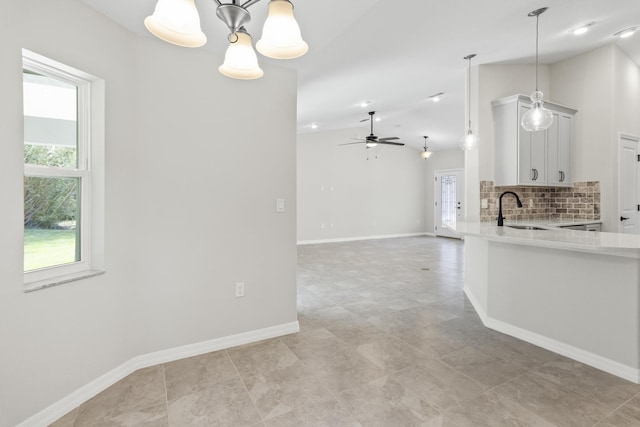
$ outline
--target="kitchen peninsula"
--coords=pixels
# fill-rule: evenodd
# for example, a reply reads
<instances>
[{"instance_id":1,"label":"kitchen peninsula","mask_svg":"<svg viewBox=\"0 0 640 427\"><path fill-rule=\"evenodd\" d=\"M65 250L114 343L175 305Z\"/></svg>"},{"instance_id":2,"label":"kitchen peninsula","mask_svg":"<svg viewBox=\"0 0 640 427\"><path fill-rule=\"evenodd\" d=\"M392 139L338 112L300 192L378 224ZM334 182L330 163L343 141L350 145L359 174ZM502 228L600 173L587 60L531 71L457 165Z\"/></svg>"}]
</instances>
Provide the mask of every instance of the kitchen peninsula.
<instances>
[{"instance_id":1,"label":"kitchen peninsula","mask_svg":"<svg viewBox=\"0 0 640 427\"><path fill-rule=\"evenodd\" d=\"M451 225L465 240L465 292L485 326L521 339L634 382L640 384L640 236L624 234L562 229L551 227L547 229L516 229L508 226L498 227L493 223L480 222Z\"/></svg>"}]
</instances>

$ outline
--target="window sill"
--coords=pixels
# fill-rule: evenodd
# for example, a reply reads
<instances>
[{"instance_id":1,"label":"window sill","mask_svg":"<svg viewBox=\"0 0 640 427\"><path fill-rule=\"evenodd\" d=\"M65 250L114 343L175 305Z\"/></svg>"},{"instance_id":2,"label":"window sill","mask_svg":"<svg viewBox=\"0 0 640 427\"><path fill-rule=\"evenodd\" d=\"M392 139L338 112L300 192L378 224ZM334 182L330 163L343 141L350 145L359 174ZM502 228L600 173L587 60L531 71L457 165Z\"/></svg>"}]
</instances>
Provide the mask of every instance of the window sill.
<instances>
[{"instance_id":1,"label":"window sill","mask_svg":"<svg viewBox=\"0 0 640 427\"><path fill-rule=\"evenodd\" d=\"M101 270L87 270L79 272L60 276L32 282L25 282L24 291L26 293L43 289L59 285L84 279L104 274L105 272Z\"/></svg>"}]
</instances>

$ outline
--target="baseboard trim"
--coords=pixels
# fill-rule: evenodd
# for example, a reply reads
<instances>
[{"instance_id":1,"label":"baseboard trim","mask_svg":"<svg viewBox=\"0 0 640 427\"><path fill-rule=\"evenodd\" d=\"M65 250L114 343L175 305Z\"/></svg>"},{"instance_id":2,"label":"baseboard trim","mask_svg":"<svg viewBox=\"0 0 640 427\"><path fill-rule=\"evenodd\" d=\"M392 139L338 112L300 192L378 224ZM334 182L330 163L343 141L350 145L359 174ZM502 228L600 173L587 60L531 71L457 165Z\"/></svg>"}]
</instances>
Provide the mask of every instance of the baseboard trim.
<instances>
[{"instance_id":1,"label":"baseboard trim","mask_svg":"<svg viewBox=\"0 0 640 427\"><path fill-rule=\"evenodd\" d=\"M486 312L479 304L477 300L466 286L464 292L474 308L484 325L489 328L514 337L548 350L627 380L640 385L640 370L623 364L610 359L570 345L539 334L489 317Z\"/></svg>"},{"instance_id":2,"label":"baseboard trim","mask_svg":"<svg viewBox=\"0 0 640 427\"><path fill-rule=\"evenodd\" d=\"M377 235L361 236L340 238L298 241L297 245L319 244L330 243L335 243L356 241L371 240L383 239L392 238L411 237L424 236L434 236L433 233L421 232L419 233L388 234L386 235Z\"/></svg>"},{"instance_id":3,"label":"baseboard trim","mask_svg":"<svg viewBox=\"0 0 640 427\"><path fill-rule=\"evenodd\" d=\"M80 405L112 385L139 369L224 349L259 341L299 332L299 322L293 322L196 343L155 352L137 356L125 362L22 422L16 427L46 427Z\"/></svg>"},{"instance_id":4,"label":"baseboard trim","mask_svg":"<svg viewBox=\"0 0 640 427\"><path fill-rule=\"evenodd\" d=\"M485 326L495 330L520 339L585 364L638 384L640 380L640 370L628 366L607 358L553 339L489 317Z\"/></svg>"}]
</instances>

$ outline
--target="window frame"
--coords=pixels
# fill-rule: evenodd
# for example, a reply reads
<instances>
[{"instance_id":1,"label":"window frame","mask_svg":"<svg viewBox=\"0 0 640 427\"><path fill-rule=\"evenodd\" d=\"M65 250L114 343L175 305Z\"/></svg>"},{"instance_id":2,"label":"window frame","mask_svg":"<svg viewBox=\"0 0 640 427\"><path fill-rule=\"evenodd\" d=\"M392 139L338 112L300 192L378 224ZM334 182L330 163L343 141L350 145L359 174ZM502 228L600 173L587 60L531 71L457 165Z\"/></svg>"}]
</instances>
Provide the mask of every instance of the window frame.
<instances>
[{"instance_id":1,"label":"window frame","mask_svg":"<svg viewBox=\"0 0 640 427\"><path fill-rule=\"evenodd\" d=\"M103 131L104 125L104 110L96 107L94 113L95 101L92 97L94 86L98 86L99 98L104 101L104 87L103 82L88 74L29 51L23 48L23 69L62 81L77 88L77 161L76 168L36 165L24 163L23 177L62 178L79 178L80 211L79 215L80 239L80 261L52 266L24 272L25 291L35 290L92 276L102 274L96 267L101 267L101 259L96 262L93 258L93 249L98 244L103 245L103 214L97 218L93 211L95 201L94 168L104 172L104 154L100 155L101 164L96 162L92 155L94 142L104 146L103 135L98 134L92 129L93 125ZM104 197L104 191L97 191L99 199ZM98 200L99 205L104 205L104 200Z\"/></svg>"}]
</instances>

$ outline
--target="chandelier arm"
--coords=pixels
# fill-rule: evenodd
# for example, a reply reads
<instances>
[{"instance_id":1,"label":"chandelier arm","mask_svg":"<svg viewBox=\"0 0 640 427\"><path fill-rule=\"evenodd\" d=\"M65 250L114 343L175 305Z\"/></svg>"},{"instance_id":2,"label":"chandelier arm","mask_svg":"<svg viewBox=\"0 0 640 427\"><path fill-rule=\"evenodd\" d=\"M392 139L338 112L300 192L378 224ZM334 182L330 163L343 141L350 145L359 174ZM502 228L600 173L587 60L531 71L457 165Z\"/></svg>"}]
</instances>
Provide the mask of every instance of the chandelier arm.
<instances>
[{"instance_id":1,"label":"chandelier arm","mask_svg":"<svg viewBox=\"0 0 640 427\"><path fill-rule=\"evenodd\" d=\"M247 1L240 6L244 8L246 8L245 9L262 0L249 0Z\"/></svg>"}]
</instances>

